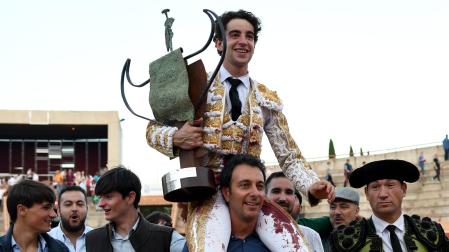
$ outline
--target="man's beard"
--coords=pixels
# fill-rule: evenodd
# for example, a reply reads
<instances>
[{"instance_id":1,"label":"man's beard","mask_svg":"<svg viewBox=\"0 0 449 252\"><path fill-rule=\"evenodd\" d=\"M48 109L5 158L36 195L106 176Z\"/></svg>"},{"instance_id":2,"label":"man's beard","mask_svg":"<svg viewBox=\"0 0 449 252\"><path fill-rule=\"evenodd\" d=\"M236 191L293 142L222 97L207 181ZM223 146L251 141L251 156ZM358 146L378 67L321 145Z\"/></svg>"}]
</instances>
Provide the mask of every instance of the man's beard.
<instances>
[{"instance_id":1,"label":"man's beard","mask_svg":"<svg viewBox=\"0 0 449 252\"><path fill-rule=\"evenodd\" d=\"M82 219L80 219L80 223L78 225L74 226L70 225L70 224L69 220L65 219L66 218L61 218L61 224L64 229L65 230L71 233L76 232L77 232L84 229L85 225L85 221L87 216Z\"/></svg>"}]
</instances>

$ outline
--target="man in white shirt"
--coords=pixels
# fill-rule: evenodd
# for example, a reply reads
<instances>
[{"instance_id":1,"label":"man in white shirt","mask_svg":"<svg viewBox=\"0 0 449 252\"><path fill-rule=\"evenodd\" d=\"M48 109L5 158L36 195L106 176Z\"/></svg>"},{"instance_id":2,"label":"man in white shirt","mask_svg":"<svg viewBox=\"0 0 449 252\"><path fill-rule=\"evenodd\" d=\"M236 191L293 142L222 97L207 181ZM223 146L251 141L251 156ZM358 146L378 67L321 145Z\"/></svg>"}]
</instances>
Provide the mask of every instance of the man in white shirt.
<instances>
[{"instance_id":1,"label":"man in white shirt","mask_svg":"<svg viewBox=\"0 0 449 252\"><path fill-rule=\"evenodd\" d=\"M373 213L372 217L368 220L363 219L359 222L343 229L339 229L332 234L332 245L335 251L357 251L368 249L379 251L393 252L418 251L449 251L449 240L445 235L441 225L426 218L420 219L419 215L411 217L402 213L402 201L406 194L407 188L406 182L413 183L419 179L420 174L416 166L406 161L400 160L382 160L369 163L354 171L350 177L349 180L351 186L357 188L365 186L365 195L371 206Z\"/></svg>"},{"instance_id":2,"label":"man in white shirt","mask_svg":"<svg viewBox=\"0 0 449 252\"><path fill-rule=\"evenodd\" d=\"M88 209L86 192L80 186L70 186L61 190L58 197L58 210L61 220L58 226L52 229L49 233L49 235L65 244L69 248L70 252L85 252L86 248L85 243L86 233L93 229L85 224Z\"/></svg>"},{"instance_id":3,"label":"man in white shirt","mask_svg":"<svg viewBox=\"0 0 449 252\"><path fill-rule=\"evenodd\" d=\"M277 203L283 208L292 216L296 198L300 201L298 214L300 213L302 200L301 196L298 193L298 199L295 193L295 189L293 183L281 172L273 172L268 178L266 182L266 197L272 201ZM300 228L311 251L319 252L323 251L323 248L320 236L317 232L310 228L305 226L299 225Z\"/></svg>"}]
</instances>

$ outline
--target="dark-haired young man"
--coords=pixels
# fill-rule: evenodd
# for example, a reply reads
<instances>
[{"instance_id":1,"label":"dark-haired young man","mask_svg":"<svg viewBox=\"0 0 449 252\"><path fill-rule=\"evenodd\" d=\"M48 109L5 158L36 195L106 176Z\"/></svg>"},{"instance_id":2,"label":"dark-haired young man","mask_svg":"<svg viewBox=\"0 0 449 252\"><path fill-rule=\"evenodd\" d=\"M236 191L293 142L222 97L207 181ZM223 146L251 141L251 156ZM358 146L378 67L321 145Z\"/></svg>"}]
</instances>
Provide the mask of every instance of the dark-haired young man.
<instances>
[{"instance_id":1,"label":"dark-haired young man","mask_svg":"<svg viewBox=\"0 0 449 252\"><path fill-rule=\"evenodd\" d=\"M39 182L28 180L23 180L9 189L7 203L7 209L12 223L6 235L0 238L0 251L5 252L35 251L44 252L69 252L68 248L61 242L50 237L47 233L51 228L51 220L56 217L56 213L54 209L55 195L51 188Z\"/></svg>"},{"instance_id":2,"label":"dark-haired young man","mask_svg":"<svg viewBox=\"0 0 449 252\"><path fill-rule=\"evenodd\" d=\"M200 147L207 149L208 153L204 158L205 165L218 173L229 156L243 153L259 157L261 152L261 144L264 131L267 136L281 168L288 178L292 180L296 189L305 195L312 205L317 205L320 199L333 199L333 188L327 181L320 181L315 173L309 167L289 132L286 118L282 112L283 105L276 93L249 76L248 65L252 58L261 28L260 20L251 12L241 10L226 12L220 16L225 27L226 45L226 51L223 64L208 93L206 110L202 118L202 126L188 122L180 128L171 127L152 121L147 125L147 141L150 146L171 158L176 156L176 149L190 150ZM195 210L196 215L189 215L190 219L199 219L205 216L209 216L217 208L210 206L216 203L214 198L199 206L200 210ZM215 46L220 54L225 50L221 34L217 33L215 37ZM192 226L195 222L188 219L187 233L194 230ZM221 241L217 241L217 250L221 247ZM220 219L227 217L219 215Z\"/></svg>"},{"instance_id":3,"label":"dark-haired young man","mask_svg":"<svg viewBox=\"0 0 449 252\"><path fill-rule=\"evenodd\" d=\"M181 243L181 249L184 242L183 240L176 240L172 239L173 229L168 227L163 226L150 223L141 215L138 209L141 193L141 184L139 178L131 171L123 167L117 167L108 171L101 176L95 187L95 194L100 196L99 206L104 210L105 218L111 223L87 233L86 242L87 252L109 252L136 251L134 252L153 251L157 252L166 251L172 251L170 247L174 247Z\"/></svg>"},{"instance_id":4,"label":"dark-haired young man","mask_svg":"<svg viewBox=\"0 0 449 252\"><path fill-rule=\"evenodd\" d=\"M50 231L49 235L65 244L69 248L70 252L86 252L85 240L86 238L86 233L93 229L85 224L88 209L86 192L80 186L68 186L61 190L58 197L58 207L60 219L59 225Z\"/></svg>"}]
</instances>

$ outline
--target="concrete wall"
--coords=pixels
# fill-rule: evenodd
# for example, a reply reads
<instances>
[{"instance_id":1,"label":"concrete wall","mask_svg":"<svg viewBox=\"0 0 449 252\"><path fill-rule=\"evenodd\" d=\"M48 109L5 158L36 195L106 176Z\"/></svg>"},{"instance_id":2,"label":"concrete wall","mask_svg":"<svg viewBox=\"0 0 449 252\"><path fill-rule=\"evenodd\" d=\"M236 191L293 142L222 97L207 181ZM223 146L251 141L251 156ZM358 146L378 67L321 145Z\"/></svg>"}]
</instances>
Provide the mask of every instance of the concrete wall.
<instances>
[{"instance_id":1,"label":"concrete wall","mask_svg":"<svg viewBox=\"0 0 449 252\"><path fill-rule=\"evenodd\" d=\"M335 159L315 161L309 163L319 176L324 176L327 168L327 162L330 161L330 167L332 171L339 170L343 173L343 167L346 159L350 159L350 163L351 163L354 169L361 166L363 162L369 163L369 162L378 160L387 159L402 159L417 165L420 152L422 151L427 163L432 163L435 154L437 154L441 162L444 152L441 144L437 146L434 146L404 150L390 151L392 152L377 154L371 154L368 156L360 156L350 157Z\"/></svg>"}]
</instances>

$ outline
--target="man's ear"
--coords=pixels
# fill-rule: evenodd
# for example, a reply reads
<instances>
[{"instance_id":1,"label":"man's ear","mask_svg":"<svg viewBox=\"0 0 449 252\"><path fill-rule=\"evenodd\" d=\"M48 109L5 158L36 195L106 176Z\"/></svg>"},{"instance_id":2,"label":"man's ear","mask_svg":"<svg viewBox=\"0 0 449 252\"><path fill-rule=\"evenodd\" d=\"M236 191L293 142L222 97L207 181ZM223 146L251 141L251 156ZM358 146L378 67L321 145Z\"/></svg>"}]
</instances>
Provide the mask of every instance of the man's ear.
<instances>
[{"instance_id":1,"label":"man's ear","mask_svg":"<svg viewBox=\"0 0 449 252\"><path fill-rule=\"evenodd\" d=\"M216 39L215 42L215 46L218 51L222 52L223 50L223 45L222 40L218 39Z\"/></svg>"},{"instance_id":2,"label":"man's ear","mask_svg":"<svg viewBox=\"0 0 449 252\"><path fill-rule=\"evenodd\" d=\"M401 184L401 188L403 192L403 195L405 198L407 189L407 184L404 182Z\"/></svg>"},{"instance_id":3,"label":"man's ear","mask_svg":"<svg viewBox=\"0 0 449 252\"><path fill-rule=\"evenodd\" d=\"M130 193L129 191L128 198L128 203L133 204L134 204L134 201L136 197L136 192L132 191Z\"/></svg>"},{"instance_id":4,"label":"man's ear","mask_svg":"<svg viewBox=\"0 0 449 252\"><path fill-rule=\"evenodd\" d=\"M229 202L229 193L230 195L229 187L221 187L221 191L225 201L228 202Z\"/></svg>"},{"instance_id":5,"label":"man's ear","mask_svg":"<svg viewBox=\"0 0 449 252\"><path fill-rule=\"evenodd\" d=\"M17 210L17 216L23 216L25 215L28 208L28 207L25 206L21 204L18 204L16 208Z\"/></svg>"}]
</instances>

